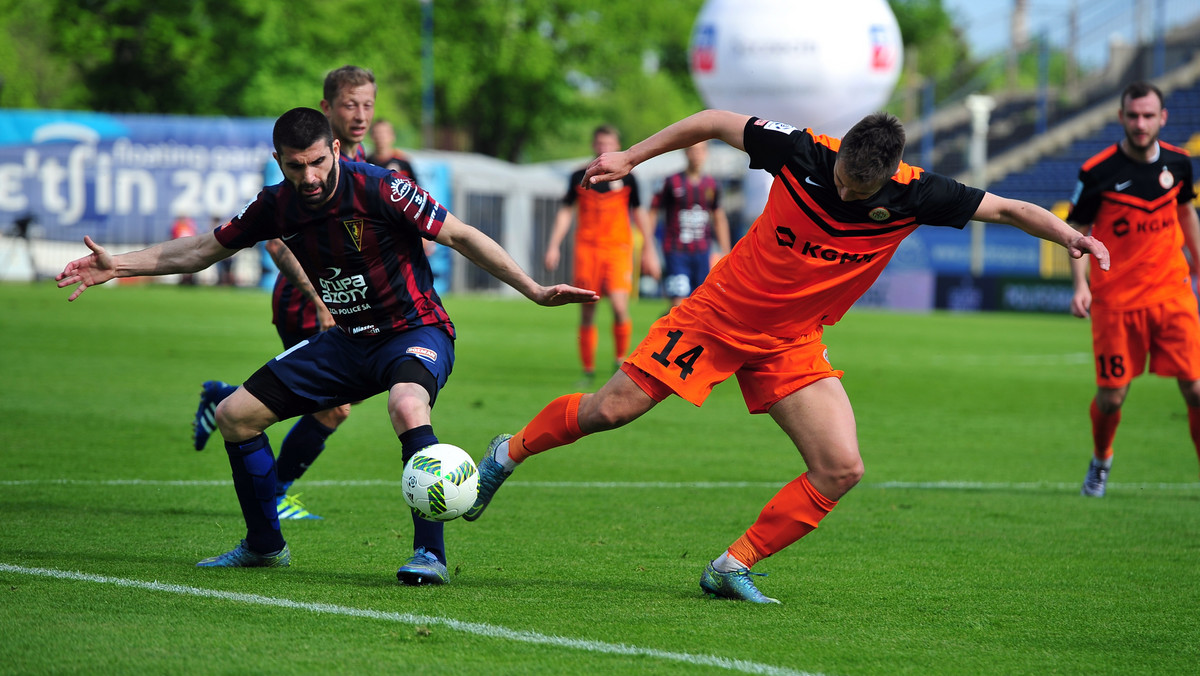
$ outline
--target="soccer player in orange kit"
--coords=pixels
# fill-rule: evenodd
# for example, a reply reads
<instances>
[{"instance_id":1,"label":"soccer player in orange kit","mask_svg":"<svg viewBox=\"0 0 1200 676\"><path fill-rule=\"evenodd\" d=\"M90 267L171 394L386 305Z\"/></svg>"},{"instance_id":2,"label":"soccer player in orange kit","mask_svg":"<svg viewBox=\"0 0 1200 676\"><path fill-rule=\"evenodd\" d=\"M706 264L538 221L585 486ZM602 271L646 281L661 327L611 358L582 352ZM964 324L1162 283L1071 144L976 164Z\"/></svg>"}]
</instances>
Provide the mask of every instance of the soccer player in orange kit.
<instances>
[{"instance_id":1,"label":"soccer player in orange kit","mask_svg":"<svg viewBox=\"0 0 1200 676\"><path fill-rule=\"evenodd\" d=\"M552 229L544 259L546 270L556 270L561 258L561 245L571 225L573 213L578 212L575 237L573 284L600 291L601 297L608 297L613 313L613 331L616 362L622 362L630 343L632 328L629 305L634 280L632 219L642 234L643 246L640 270L655 278L659 276L660 265L654 245L654 227L649 215L641 205L638 185L633 175L582 187L584 169L573 173ZM579 351L585 380L590 382L595 372L595 356L598 339L595 317L596 305L582 305L578 337ZM593 131L593 150L597 156L620 149L620 139L616 128L605 125Z\"/></svg>"},{"instance_id":2,"label":"soccer player in orange kit","mask_svg":"<svg viewBox=\"0 0 1200 676\"><path fill-rule=\"evenodd\" d=\"M763 509L754 524L701 572L700 587L710 595L759 603L778 602L760 593L751 578L751 567L812 531L863 474L852 407L822 342L823 326L833 325L872 284L904 238L922 224L961 228L972 220L1008 224L1066 247L1074 258L1091 252L1106 269L1108 253L1098 240L1081 234L1039 206L990 194L901 162L905 139L903 127L892 115L877 112L861 120L840 140L785 124L725 111L708 110L679 121L625 151L601 155L586 169L585 185L618 179L645 160L713 137L748 153L751 167L765 169L775 176L764 212L693 294L656 323L625 363L596 393L563 395L552 402L514 435L497 435L480 462L480 496L464 518L475 521L517 464L534 454L631 422L673 393L699 407L716 384L736 374L750 413L769 413L799 450L808 470L782 488Z\"/></svg>"},{"instance_id":3,"label":"soccer player in orange kit","mask_svg":"<svg viewBox=\"0 0 1200 676\"><path fill-rule=\"evenodd\" d=\"M1145 371L1148 356L1150 372L1176 378L1187 407L1190 435L1200 456L1200 317L1191 280L1200 261L1200 223L1195 208L1191 160L1186 151L1159 141L1159 132L1168 119L1161 91L1152 84L1141 82L1130 84L1122 94L1119 115L1126 137L1083 163L1067 221L1098 238L1112 251L1112 270L1100 275L1093 260L1089 280L1087 260L1071 260L1075 291L1070 309L1077 317L1091 316L1097 392L1090 406L1094 452L1080 494L1103 498L1113 453L1112 445L1132 379ZM1182 251L1185 246L1191 257L1191 268Z\"/></svg>"}]
</instances>

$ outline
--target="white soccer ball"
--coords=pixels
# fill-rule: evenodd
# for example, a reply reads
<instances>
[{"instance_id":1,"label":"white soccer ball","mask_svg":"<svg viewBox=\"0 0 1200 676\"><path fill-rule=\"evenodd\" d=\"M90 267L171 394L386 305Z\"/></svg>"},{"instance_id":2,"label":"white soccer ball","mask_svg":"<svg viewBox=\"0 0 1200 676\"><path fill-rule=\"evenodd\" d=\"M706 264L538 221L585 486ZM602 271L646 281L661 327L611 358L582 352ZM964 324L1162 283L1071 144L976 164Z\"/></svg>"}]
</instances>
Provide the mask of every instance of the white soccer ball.
<instances>
[{"instance_id":1,"label":"white soccer ball","mask_svg":"<svg viewBox=\"0 0 1200 676\"><path fill-rule=\"evenodd\" d=\"M413 455L405 466L402 477L402 490L405 501L416 514L430 521L449 521L463 515L473 504L477 496L479 476L475 463L465 451L451 444L440 443L424 448Z\"/></svg>"}]
</instances>

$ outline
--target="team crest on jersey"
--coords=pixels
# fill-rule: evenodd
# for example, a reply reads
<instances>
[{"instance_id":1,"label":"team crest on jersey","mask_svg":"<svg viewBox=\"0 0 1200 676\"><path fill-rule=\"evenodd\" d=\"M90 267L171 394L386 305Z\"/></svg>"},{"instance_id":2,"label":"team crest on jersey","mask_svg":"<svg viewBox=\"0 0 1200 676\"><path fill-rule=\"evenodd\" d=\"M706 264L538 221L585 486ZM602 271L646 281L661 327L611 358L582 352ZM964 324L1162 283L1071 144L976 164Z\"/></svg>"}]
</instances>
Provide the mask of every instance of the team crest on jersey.
<instances>
[{"instance_id":1,"label":"team crest on jersey","mask_svg":"<svg viewBox=\"0 0 1200 676\"><path fill-rule=\"evenodd\" d=\"M353 241L357 250L361 251L361 244L364 222L362 219L350 220L342 222Z\"/></svg>"},{"instance_id":2,"label":"team crest on jersey","mask_svg":"<svg viewBox=\"0 0 1200 676\"><path fill-rule=\"evenodd\" d=\"M889 210L883 207L876 207L869 212L869 217L873 220L879 222L887 220L891 215Z\"/></svg>"},{"instance_id":3,"label":"team crest on jersey","mask_svg":"<svg viewBox=\"0 0 1200 676\"><path fill-rule=\"evenodd\" d=\"M1174 185L1175 181L1174 177L1171 173L1168 168L1164 166L1159 177L1159 182L1163 189L1169 189Z\"/></svg>"}]
</instances>

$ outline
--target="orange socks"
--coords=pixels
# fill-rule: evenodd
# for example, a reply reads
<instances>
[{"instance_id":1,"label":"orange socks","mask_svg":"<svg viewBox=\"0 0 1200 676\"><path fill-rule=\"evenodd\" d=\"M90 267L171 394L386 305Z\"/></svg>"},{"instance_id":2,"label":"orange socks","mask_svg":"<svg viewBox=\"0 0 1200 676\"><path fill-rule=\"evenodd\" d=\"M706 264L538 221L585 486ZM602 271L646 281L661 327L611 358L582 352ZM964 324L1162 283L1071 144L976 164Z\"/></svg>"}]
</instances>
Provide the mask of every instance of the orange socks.
<instances>
[{"instance_id":1,"label":"orange socks","mask_svg":"<svg viewBox=\"0 0 1200 676\"><path fill-rule=\"evenodd\" d=\"M511 460L520 463L533 454L572 443L585 436L578 424L578 410L583 393L560 396L551 402L509 440L508 453Z\"/></svg>"},{"instance_id":2,"label":"orange socks","mask_svg":"<svg viewBox=\"0 0 1200 676\"><path fill-rule=\"evenodd\" d=\"M1121 416L1120 408L1113 414L1106 414L1101 411L1094 399L1090 406L1090 415L1092 424L1094 447L1094 457L1101 462L1108 462L1113 454L1112 445ZM1192 419L1192 409L1189 409L1189 420L1193 430L1193 439L1196 439L1196 430L1195 423L1191 423Z\"/></svg>"},{"instance_id":3,"label":"orange socks","mask_svg":"<svg viewBox=\"0 0 1200 676\"><path fill-rule=\"evenodd\" d=\"M822 518L831 511L837 502L824 497L812 486L805 473L782 488L765 506L755 523L736 541L728 548L728 554L748 567L752 567L760 560L783 549L815 529Z\"/></svg>"},{"instance_id":4,"label":"orange socks","mask_svg":"<svg viewBox=\"0 0 1200 676\"><path fill-rule=\"evenodd\" d=\"M584 372L590 374L595 373L595 356L598 339L598 332L595 324L588 326L580 326L578 332L578 340L580 357Z\"/></svg>"},{"instance_id":5,"label":"orange socks","mask_svg":"<svg viewBox=\"0 0 1200 676\"><path fill-rule=\"evenodd\" d=\"M615 350L615 357L618 362L623 362L627 354L631 339L632 329L632 320L614 323L613 327L613 331Z\"/></svg>"}]
</instances>

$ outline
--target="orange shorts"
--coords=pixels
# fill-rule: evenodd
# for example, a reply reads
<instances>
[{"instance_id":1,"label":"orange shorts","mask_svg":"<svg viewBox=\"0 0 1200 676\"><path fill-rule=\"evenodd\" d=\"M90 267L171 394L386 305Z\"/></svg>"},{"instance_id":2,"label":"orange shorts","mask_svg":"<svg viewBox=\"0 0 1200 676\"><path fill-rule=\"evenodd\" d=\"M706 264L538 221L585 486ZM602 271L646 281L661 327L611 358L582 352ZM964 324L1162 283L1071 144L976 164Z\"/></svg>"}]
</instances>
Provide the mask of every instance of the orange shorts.
<instances>
[{"instance_id":1,"label":"orange shorts","mask_svg":"<svg viewBox=\"0 0 1200 676\"><path fill-rule=\"evenodd\" d=\"M717 384L736 374L747 407L751 413L765 413L779 400L820 379L843 376L843 371L832 369L820 329L793 339L774 338L728 319L716 312L686 302L654 323L647 335L621 368L650 396L659 402L673 393L699 407Z\"/></svg>"},{"instance_id":2,"label":"orange shorts","mask_svg":"<svg viewBox=\"0 0 1200 676\"><path fill-rule=\"evenodd\" d=\"M576 248L574 259L573 285L581 288L594 290L603 296L616 292L630 292L632 288L633 272L632 249L628 247L607 247L581 246Z\"/></svg>"},{"instance_id":3,"label":"orange shorts","mask_svg":"<svg viewBox=\"0 0 1200 676\"><path fill-rule=\"evenodd\" d=\"M1195 296L1187 294L1151 307L1126 311L1109 311L1092 306L1092 329L1097 385L1106 388L1120 388L1128 385L1133 378L1144 372L1148 355L1150 373L1189 381L1200 380L1200 317Z\"/></svg>"}]
</instances>

